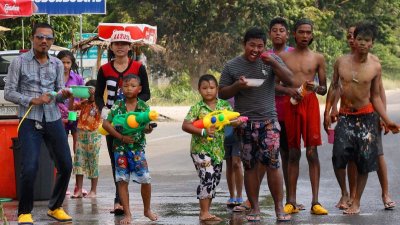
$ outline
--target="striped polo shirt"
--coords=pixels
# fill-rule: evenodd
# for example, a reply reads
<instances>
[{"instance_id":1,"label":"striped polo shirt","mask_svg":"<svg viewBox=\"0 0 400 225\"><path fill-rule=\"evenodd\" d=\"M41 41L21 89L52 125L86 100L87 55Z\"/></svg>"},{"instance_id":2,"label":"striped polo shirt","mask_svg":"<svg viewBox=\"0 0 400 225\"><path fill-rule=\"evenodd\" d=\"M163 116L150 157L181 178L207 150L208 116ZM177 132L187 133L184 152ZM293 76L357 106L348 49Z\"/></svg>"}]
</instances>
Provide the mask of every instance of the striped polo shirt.
<instances>
[{"instance_id":1,"label":"striped polo shirt","mask_svg":"<svg viewBox=\"0 0 400 225\"><path fill-rule=\"evenodd\" d=\"M271 119L276 119L277 115L275 105L275 75L271 66L264 64L261 59L258 59L254 62L250 62L242 55L234 58L226 63L222 72L219 85L221 88L231 85L238 80L240 76L244 76L248 78L265 79L264 83L258 87L252 87L240 90L235 96L235 102L234 109L243 116L247 116L251 121ZM279 57L275 55L271 55L282 65L286 66Z\"/></svg>"}]
</instances>

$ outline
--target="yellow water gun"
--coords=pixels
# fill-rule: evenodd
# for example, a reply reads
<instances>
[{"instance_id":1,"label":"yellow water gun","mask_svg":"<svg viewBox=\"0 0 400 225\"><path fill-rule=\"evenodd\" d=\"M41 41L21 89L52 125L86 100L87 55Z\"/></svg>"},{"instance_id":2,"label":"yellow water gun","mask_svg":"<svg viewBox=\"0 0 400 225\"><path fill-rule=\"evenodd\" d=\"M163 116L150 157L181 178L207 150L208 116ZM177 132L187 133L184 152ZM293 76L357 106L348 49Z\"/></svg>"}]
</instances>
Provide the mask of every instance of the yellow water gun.
<instances>
[{"instance_id":1,"label":"yellow water gun","mask_svg":"<svg viewBox=\"0 0 400 225\"><path fill-rule=\"evenodd\" d=\"M246 122L248 119L248 117L240 116L240 113L232 111L226 110L218 110L211 112L208 114L202 119L197 120L192 123L195 127L202 129L204 128L208 128L214 125L217 131L221 130L224 126L229 125L236 120L238 120L242 122Z\"/></svg>"}]
</instances>

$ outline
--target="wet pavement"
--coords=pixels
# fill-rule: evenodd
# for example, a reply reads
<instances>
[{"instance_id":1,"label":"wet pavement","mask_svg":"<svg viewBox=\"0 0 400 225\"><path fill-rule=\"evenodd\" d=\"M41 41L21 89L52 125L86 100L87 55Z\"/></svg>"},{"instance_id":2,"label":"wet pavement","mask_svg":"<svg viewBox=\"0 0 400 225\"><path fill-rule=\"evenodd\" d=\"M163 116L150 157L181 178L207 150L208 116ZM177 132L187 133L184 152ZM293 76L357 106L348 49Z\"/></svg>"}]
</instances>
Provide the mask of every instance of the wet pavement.
<instances>
[{"instance_id":1,"label":"wet pavement","mask_svg":"<svg viewBox=\"0 0 400 225\"><path fill-rule=\"evenodd\" d=\"M343 215L341 211L334 207L340 196L339 188L332 169L331 156L332 145L327 144L327 136L323 133L323 144L319 149L319 154L321 165L320 197L319 201L329 210L329 215L325 216L310 215L311 190L308 175L308 168L307 161L303 153L300 165L300 175L298 183L298 202L306 205L306 210L294 215L292 222L282 223L277 223L275 218L272 200L264 179L261 189L260 197L262 214L262 221L258 223L250 223L245 220L245 213L233 213L225 205L229 195L224 175L218 190L217 196L213 201L211 212L221 217L225 220L219 223L200 223L198 217L198 203L195 192L198 182L197 176L189 155L189 148L190 136L180 130L181 122L160 122L155 131L148 136L147 156L152 178L152 210L158 214L160 219L155 222L150 222L143 214L143 207L140 195L140 185L133 183L129 184L131 209L133 216L133 224L180 224L184 225L211 224L228 224L232 225L257 224L326 224L335 225L355 224L378 225L384 224L395 225L400 224L400 206L393 211L384 210L381 198L381 191L376 173L371 173L362 199L361 214L353 216ZM109 212L112 208L115 188L112 181L111 170L108 160L108 154L103 144L100 156L100 174L97 198L70 199L68 195L63 206L73 218L73 224L91 225L118 224L122 217L115 216ZM394 201L400 203L400 176L398 163L400 159L399 149L400 135L388 135L383 138L385 157L388 165L390 192ZM61 224L47 217L47 201L36 201L32 214L37 224L55 225ZM400 93L390 96L388 109L393 120L400 123ZM16 215L17 201L4 204L5 212L10 224L16 224ZM84 189L90 189L90 180L84 179ZM69 190L72 191L75 181L71 179Z\"/></svg>"}]
</instances>

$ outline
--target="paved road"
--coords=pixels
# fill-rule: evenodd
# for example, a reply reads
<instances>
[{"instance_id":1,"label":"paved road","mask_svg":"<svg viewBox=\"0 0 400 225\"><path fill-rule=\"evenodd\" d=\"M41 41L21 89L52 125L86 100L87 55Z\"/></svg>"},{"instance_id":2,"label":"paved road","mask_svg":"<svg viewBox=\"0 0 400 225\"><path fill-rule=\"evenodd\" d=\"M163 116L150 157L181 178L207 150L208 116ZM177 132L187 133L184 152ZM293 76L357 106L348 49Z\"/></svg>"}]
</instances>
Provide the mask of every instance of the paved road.
<instances>
[{"instance_id":1,"label":"paved road","mask_svg":"<svg viewBox=\"0 0 400 225\"><path fill-rule=\"evenodd\" d=\"M190 136L180 130L181 122L160 122L158 127L148 138L147 156L153 180L153 208L160 216L160 220L155 223L150 222L143 216L139 190L140 185L130 183L131 202L134 218L134 224L200 224L198 220L198 202L195 196L195 191L198 181L189 154L189 148ZM399 209L388 211L383 210L380 188L376 174L371 172L362 201L362 214L354 216L347 216L334 207L339 197L340 192L332 170L331 155L332 145L327 144L327 138L323 133L323 144L319 149L321 168L320 201L330 211L328 216L314 216L309 213L311 198L311 191L308 176L308 167L304 154L301 160L301 167L298 185L298 201L306 205L307 209L293 216L293 221L285 224L354 224L377 225L385 224L392 225L399 224L400 218ZM118 224L119 218L109 214L113 200L113 187L110 167L108 162L106 149L103 146L101 156L101 175L98 188L98 197L94 199L66 199L65 208L74 217L74 224ZM400 135L388 135L383 138L384 147L389 173L390 192L394 200L400 203L400 181L399 164L400 158L399 149ZM221 224L231 224L235 225L252 224L245 221L243 213L233 213L224 206L228 196L225 178L223 179L217 197L213 202L212 211L225 219ZM255 224L276 224L273 209L272 201L264 179L261 196L262 210L262 221ZM393 120L400 124L400 91L388 92L388 109ZM36 202L33 214L37 224L57 224L45 216L47 208L47 202ZM16 202L5 204L6 214L12 224L16 224ZM89 181L85 180L85 188L89 188ZM70 182L70 190L73 189L74 181Z\"/></svg>"}]
</instances>

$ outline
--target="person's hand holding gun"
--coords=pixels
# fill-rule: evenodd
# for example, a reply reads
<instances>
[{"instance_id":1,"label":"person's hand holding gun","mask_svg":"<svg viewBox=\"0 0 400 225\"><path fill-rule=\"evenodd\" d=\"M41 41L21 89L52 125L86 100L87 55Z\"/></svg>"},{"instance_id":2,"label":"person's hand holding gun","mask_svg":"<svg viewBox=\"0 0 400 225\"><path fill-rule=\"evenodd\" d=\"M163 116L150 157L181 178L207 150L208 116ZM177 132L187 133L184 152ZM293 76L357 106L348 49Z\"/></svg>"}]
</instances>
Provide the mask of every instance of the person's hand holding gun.
<instances>
[{"instance_id":1,"label":"person's hand holding gun","mask_svg":"<svg viewBox=\"0 0 400 225\"><path fill-rule=\"evenodd\" d=\"M133 138L129 136L125 135L127 136L121 134L120 138L119 139L120 141L126 144L133 144L134 142Z\"/></svg>"},{"instance_id":2,"label":"person's hand holding gun","mask_svg":"<svg viewBox=\"0 0 400 225\"><path fill-rule=\"evenodd\" d=\"M203 129L207 130L206 131L205 137L206 136L208 138L213 138L215 133L216 129L214 125L212 125Z\"/></svg>"}]
</instances>

